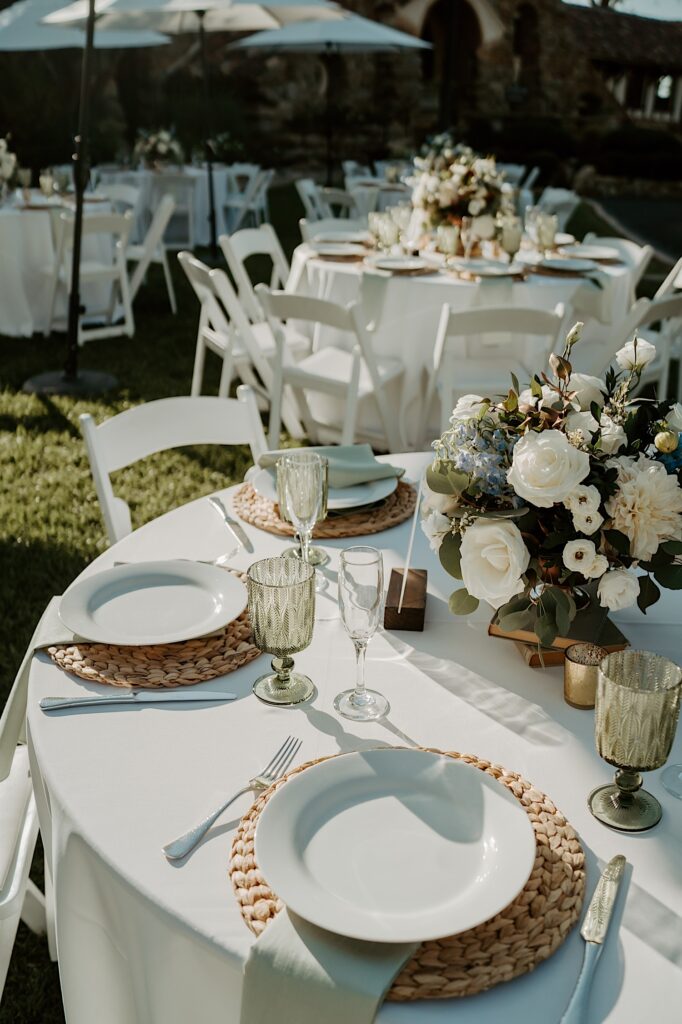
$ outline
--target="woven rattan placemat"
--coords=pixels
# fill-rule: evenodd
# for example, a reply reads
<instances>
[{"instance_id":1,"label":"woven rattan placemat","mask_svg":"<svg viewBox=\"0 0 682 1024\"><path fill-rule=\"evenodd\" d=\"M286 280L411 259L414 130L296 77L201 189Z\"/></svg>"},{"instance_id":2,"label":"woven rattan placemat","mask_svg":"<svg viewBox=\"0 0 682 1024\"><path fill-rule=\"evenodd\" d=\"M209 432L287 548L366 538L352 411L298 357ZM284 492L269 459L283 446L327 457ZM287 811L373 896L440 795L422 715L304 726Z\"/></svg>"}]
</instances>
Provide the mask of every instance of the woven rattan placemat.
<instances>
[{"instance_id":1,"label":"woven rattan placemat","mask_svg":"<svg viewBox=\"0 0 682 1024\"><path fill-rule=\"evenodd\" d=\"M516 898L498 915L476 927L458 935L424 943L397 976L387 996L392 1002L450 998L472 995L531 971L560 947L580 914L585 888L585 857L575 831L549 798L518 774L471 755L448 752L448 756L460 759L484 771L510 789L530 818L536 836L536 858L529 880ZM288 778L327 758L320 758L297 768L262 794L240 822L233 842L229 874L246 925L258 936L284 905L271 890L256 864L254 853L254 837L260 813L270 797Z\"/></svg>"},{"instance_id":2,"label":"woven rattan placemat","mask_svg":"<svg viewBox=\"0 0 682 1024\"><path fill-rule=\"evenodd\" d=\"M379 508L360 510L351 514L333 516L317 524L313 532L313 539L331 539L366 535L381 532L398 525L413 515L416 499L416 492L409 484L399 481L396 489ZM244 484L234 496L234 508L238 515L245 521L267 532L288 537L295 536L292 525L280 519L276 503L259 495L250 484Z\"/></svg>"},{"instance_id":3,"label":"woven rattan placemat","mask_svg":"<svg viewBox=\"0 0 682 1024\"><path fill-rule=\"evenodd\" d=\"M86 642L48 648L48 654L60 668L88 681L129 688L175 688L207 681L232 672L257 657L262 652L254 645L248 608L239 617L229 623L224 629L205 637L176 643L148 646L118 646ZM246 579L246 574L229 569L243 583Z\"/></svg>"}]
</instances>

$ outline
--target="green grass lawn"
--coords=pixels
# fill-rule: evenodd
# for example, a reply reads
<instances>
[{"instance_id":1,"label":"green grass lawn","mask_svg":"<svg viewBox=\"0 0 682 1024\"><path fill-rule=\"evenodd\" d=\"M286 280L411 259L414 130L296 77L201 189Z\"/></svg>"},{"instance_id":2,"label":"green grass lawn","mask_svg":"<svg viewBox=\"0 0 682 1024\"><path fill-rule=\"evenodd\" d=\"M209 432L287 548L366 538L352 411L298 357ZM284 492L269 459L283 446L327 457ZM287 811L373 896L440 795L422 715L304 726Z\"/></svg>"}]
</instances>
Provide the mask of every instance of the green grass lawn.
<instances>
[{"instance_id":1,"label":"green grass lawn","mask_svg":"<svg viewBox=\"0 0 682 1024\"><path fill-rule=\"evenodd\" d=\"M134 339L121 338L91 343L81 350L82 366L114 373L120 384L113 393L91 400L29 396L20 391L24 379L44 370L59 368L63 364L64 337L22 339L0 338L0 469L3 485L0 495L1 603L3 617L0 626L0 706L3 702L35 625L51 595L60 593L107 544L78 422L80 413L89 412L99 421L143 401L189 393L198 314L197 302L178 266L174 271L180 313L175 317L170 313L160 272L154 268L135 305L137 330ZM231 452L202 447L155 455L116 475L114 488L130 503L135 527L173 507L241 479L250 459L248 449ZM21 925L0 1010L0 1024L51 1024L63 1021L57 969L49 960L45 943ZM291 188L273 190L271 215L285 247L290 253L298 238L299 206ZM589 229L604 233L587 206L581 206L570 226L580 237ZM209 356L205 392L216 394L220 367L217 358ZM40 857L36 856L34 877L40 885Z\"/></svg>"}]
</instances>

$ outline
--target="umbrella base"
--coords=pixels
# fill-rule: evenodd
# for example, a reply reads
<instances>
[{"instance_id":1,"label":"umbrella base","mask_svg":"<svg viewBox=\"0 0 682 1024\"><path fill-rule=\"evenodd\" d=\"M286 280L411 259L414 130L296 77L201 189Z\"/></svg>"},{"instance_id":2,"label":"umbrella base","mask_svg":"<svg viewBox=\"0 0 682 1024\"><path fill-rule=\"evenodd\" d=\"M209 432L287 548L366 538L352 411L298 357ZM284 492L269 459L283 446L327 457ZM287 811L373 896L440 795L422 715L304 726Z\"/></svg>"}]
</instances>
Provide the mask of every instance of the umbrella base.
<instances>
[{"instance_id":1,"label":"umbrella base","mask_svg":"<svg viewBox=\"0 0 682 1024\"><path fill-rule=\"evenodd\" d=\"M104 372L81 370L74 377L67 376L65 372L61 370L42 373L26 380L23 385L23 391L31 394L60 395L79 397L98 395L113 390L118 384L117 378Z\"/></svg>"}]
</instances>

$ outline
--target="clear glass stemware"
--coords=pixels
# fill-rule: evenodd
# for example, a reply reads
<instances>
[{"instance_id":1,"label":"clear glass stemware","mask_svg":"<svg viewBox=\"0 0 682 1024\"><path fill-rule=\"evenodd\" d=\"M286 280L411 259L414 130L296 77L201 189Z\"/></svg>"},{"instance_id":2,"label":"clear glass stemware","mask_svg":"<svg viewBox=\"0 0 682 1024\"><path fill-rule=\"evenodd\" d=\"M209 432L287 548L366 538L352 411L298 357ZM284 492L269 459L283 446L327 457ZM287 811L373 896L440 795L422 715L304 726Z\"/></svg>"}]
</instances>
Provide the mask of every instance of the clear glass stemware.
<instances>
[{"instance_id":1,"label":"clear glass stemware","mask_svg":"<svg viewBox=\"0 0 682 1024\"><path fill-rule=\"evenodd\" d=\"M293 524L300 541L300 548L291 548L284 551L284 556L295 556L312 565L321 565L327 562L329 557L325 551L311 545L312 532L316 523L326 518L328 494L328 459L314 452L300 451L281 456L277 464L277 476L278 498L281 517Z\"/></svg>"},{"instance_id":2,"label":"clear glass stemware","mask_svg":"<svg viewBox=\"0 0 682 1024\"><path fill-rule=\"evenodd\" d=\"M641 772L659 768L665 763L672 745L679 713L682 671L678 666L664 657L650 652L627 650L608 655L600 664L595 705L595 738L598 754L617 769L614 783L598 787L589 795L589 807L595 817L612 828L627 832L643 831L657 824L662 814L661 804L653 795L642 789Z\"/></svg>"},{"instance_id":3,"label":"clear glass stemware","mask_svg":"<svg viewBox=\"0 0 682 1024\"><path fill-rule=\"evenodd\" d=\"M366 546L353 546L344 550L341 554L338 576L338 599L343 624L355 647L356 659L356 684L354 689L347 690L337 695L334 702L335 709L344 717L356 721L370 721L384 716L390 709L387 699L377 691L365 689L365 659L367 646L380 624L384 597L384 575L382 554L377 549Z\"/></svg>"},{"instance_id":4,"label":"clear glass stemware","mask_svg":"<svg viewBox=\"0 0 682 1024\"><path fill-rule=\"evenodd\" d=\"M307 648L312 640L315 611L314 568L301 560L274 557L261 560L251 565L247 574L248 607L252 625L255 645L262 651L274 655L271 663L274 674L261 675L254 684L253 692L263 702L278 705L295 705L307 700L315 693L313 684L307 676L293 672L294 661L291 655Z\"/></svg>"}]
</instances>

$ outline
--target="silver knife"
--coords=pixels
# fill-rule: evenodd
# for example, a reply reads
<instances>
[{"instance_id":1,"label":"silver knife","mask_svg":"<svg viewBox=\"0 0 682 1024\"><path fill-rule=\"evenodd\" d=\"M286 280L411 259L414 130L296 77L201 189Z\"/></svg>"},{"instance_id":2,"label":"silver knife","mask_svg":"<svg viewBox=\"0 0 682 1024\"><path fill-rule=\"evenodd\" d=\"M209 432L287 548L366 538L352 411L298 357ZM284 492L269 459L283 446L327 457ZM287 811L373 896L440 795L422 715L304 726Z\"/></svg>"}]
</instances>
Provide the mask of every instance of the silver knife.
<instances>
[{"instance_id":1,"label":"silver knife","mask_svg":"<svg viewBox=\"0 0 682 1024\"><path fill-rule=\"evenodd\" d=\"M222 501L218 497L210 496L208 499L211 505L221 517L227 529L233 534L239 545L243 547L249 553L254 553L254 547L244 529L238 521L230 517Z\"/></svg>"},{"instance_id":2,"label":"silver knife","mask_svg":"<svg viewBox=\"0 0 682 1024\"><path fill-rule=\"evenodd\" d=\"M622 855L617 855L608 863L597 884L582 925L581 934L586 943L582 967L571 999L559 1024L584 1024L593 976L598 961L601 954L626 863L626 858Z\"/></svg>"},{"instance_id":3,"label":"silver knife","mask_svg":"<svg viewBox=\"0 0 682 1024\"><path fill-rule=\"evenodd\" d=\"M128 691L109 696L100 697L96 695L72 698L68 697L45 697L40 700L40 708L45 711L50 711L88 706L107 706L117 704L125 704L211 702L229 701L236 699L237 695L232 693L209 691L168 691L160 692L149 690L139 690L137 691Z\"/></svg>"}]
</instances>

